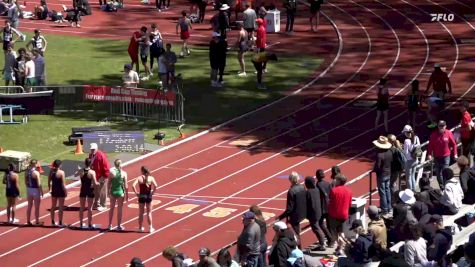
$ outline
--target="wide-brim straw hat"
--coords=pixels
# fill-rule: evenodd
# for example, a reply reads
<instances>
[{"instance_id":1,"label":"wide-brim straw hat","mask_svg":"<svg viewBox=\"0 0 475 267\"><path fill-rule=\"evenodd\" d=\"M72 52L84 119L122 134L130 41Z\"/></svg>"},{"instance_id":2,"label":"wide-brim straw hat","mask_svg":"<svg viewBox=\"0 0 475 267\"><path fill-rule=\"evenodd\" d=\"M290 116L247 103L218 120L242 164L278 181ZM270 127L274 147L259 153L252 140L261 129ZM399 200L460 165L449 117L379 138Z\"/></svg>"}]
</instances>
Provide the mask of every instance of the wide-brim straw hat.
<instances>
[{"instance_id":1,"label":"wide-brim straw hat","mask_svg":"<svg viewBox=\"0 0 475 267\"><path fill-rule=\"evenodd\" d=\"M373 144L377 147L383 149L388 149L392 147L392 146L391 142L390 144L388 138L384 136L380 136L378 139L373 141Z\"/></svg>"}]
</instances>

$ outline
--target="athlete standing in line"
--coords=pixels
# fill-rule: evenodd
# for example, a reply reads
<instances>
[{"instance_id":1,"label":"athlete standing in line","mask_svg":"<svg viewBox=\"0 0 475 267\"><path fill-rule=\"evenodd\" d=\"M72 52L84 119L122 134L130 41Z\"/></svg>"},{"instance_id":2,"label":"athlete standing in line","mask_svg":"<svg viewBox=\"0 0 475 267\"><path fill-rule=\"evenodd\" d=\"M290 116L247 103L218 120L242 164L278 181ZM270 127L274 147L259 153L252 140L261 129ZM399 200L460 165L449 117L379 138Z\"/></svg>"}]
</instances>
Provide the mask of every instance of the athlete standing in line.
<instances>
[{"instance_id":1,"label":"athlete standing in line","mask_svg":"<svg viewBox=\"0 0 475 267\"><path fill-rule=\"evenodd\" d=\"M147 167L143 166L142 165L141 170L142 176L136 179L133 186L134 193L138 196L139 208L139 231L142 232L144 231L143 224L143 219L144 207L146 207L147 217L148 222L149 226L149 232L151 233L155 231L152 225L151 207L152 197L157 187L157 184L154 177L150 176L150 172ZM136 186L139 185L139 191L137 191Z\"/></svg>"},{"instance_id":2,"label":"athlete standing in line","mask_svg":"<svg viewBox=\"0 0 475 267\"><path fill-rule=\"evenodd\" d=\"M85 158L85 168L79 170L77 174L80 178L81 182L80 195L80 208L79 212L80 228L83 228L83 214L85 206L87 200L87 207L88 225L89 229L94 229L94 225L92 223L92 212L95 193L94 195L94 186L100 186L96 178L96 172L91 169L92 162L90 158Z\"/></svg>"},{"instance_id":3,"label":"athlete standing in line","mask_svg":"<svg viewBox=\"0 0 475 267\"><path fill-rule=\"evenodd\" d=\"M188 47L188 40L190 37L190 30L192 29L191 22L189 18L187 18L187 15L186 11L182 11L182 16L178 21L176 27L176 33L179 34L181 39L182 39L182 49L180 53L181 58L182 56L183 58L186 52L187 57L188 56L190 55L190 51Z\"/></svg>"},{"instance_id":4,"label":"athlete standing in line","mask_svg":"<svg viewBox=\"0 0 475 267\"><path fill-rule=\"evenodd\" d=\"M110 171L110 175L108 183L110 203L109 219L109 223L108 230L112 230L112 221L114 214L115 205L117 202L117 230L122 232L125 228L121 225L122 219L122 214L124 201L128 201L127 173L123 170L121 164L122 164L121 160L117 159L114 162L114 167Z\"/></svg>"},{"instance_id":5,"label":"athlete standing in line","mask_svg":"<svg viewBox=\"0 0 475 267\"><path fill-rule=\"evenodd\" d=\"M25 173L25 182L27 190L27 199L28 203L27 210L27 224L32 225L30 218L31 218L31 211L34 204L35 208L35 225L42 225L43 223L39 221L39 214L41 199L43 196L43 192L41 184L41 180L40 173L36 170L37 164L38 164L36 160L31 160L28 168Z\"/></svg>"},{"instance_id":6,"label":"athlete standing in line","mask_svg":"<svg viewBox=\"0 0 475 267\"><path fill-rule=\"evenodd\" d=\"M14 172L14 165L10 163L6 172L3 179L3 184L5 184L7 203L7 217L8 223L15 223L15 214L16 202L20 195L19 177L17 173Z\"/></svg>"},{"instance_id":7,"label":"athlete standing in line","mask_svg":"<svg viewBox=\"0 0 475 267\"><path fill-rule=\"evenodd\" d=\"M63 170L61 170L61 164L63 163L58 159L53 162L53 166L48 177L48 186L51 193L52 199L52 203L50 211L51 216L51 220L52 226L57 226L54 218L54 214L57 206L58 208L58 218L59 222L58 226L63 227L63 210L65 199L67 195L67 191L65 185L65 174Z\"/></svg>"}]
</instances>

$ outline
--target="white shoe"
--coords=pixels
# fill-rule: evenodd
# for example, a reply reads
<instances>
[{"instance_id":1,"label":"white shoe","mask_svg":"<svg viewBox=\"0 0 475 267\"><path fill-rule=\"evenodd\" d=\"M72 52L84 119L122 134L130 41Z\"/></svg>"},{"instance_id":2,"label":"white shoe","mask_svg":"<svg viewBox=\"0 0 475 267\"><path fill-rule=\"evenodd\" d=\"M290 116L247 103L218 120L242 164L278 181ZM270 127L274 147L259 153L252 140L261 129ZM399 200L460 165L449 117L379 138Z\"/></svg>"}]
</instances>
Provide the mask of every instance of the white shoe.
<instances>
[{"instance_id":1,"label":"white shoe","mask_svg":"<svg viewBox=\"0 0 475 267\"><path fill-rule=\"evenodd\" d=\"M263 73L268 73L267 69L265 69L264 68Z\"/></svg>"},{"instance_id":2,"label":"white shoe","mask_svg":"<svg viewBox=\"0 0 475 267\"><path fill-rule=\"evenodd\" d=\"M99 206L98 208L97 206L97 211L101 212L105 210L106 210L106 208L101 206Z\"/></svg>"},{"instance_id":3,"label":"white shoe","mask_svg":"<svg viewBox=\"0 0 475 267\"><path fill-rule=\"evenodd\" d=\"M144 227L140 227L139 230L139 232L144 232Z\"/></svg>"},{"instance_id":4,"label":"white shoe","mask_svg":"<svg viewBox=\"0 0 475 267\"><path fill-rule=\"evenodd\" d=\"M156 230L152 227L149 228L149 233L152 233Z\"/></svg>"},{"instance_id":5,"label":"white shoe","mask_svg":"<svg viewBox=\"0 0 475 267\"><path fill-rule=\"evenodd\" d=\"M145 76L141 78L142 81L146 81L150 79L149 78L148 76Z\"/></svg>"},{"instance_id":6,"label":"white shoe","mask_svg":"<svg viewBox=\"0 0 475 267\"><path fill-rule=\"evenodd\" d=\"M211 86L214 87L219 87L218 82L216 81L211 81Z\"/></svg>"},{"instance_id":7,"label":"white shoe","mask_svg":"<svg viewBox=\"0 0 475 267\"><path fill-rule=\"evenodd\" d=\"M246 77L247 75L247 73L245 72L238 72L238 76L241 77Z\"/></svg>"},{"instance_id":8,"label":"white shoe","mask_svg":"<svg viewBox=\"0 0 475 267\"><path fill-rule=\"evenodd\" d=\"M117 229L119 231L124 231L125 229L125 227L123 226L118 226Z\"/></svg>"},{"instance_id":9,"label":"white shoe","mask_svg":"<svg viewBox=\"0 0 475 267\"><path fill-rule=\"evenodd\" d=\"M107 230L111 231L112 229L112 225L109 225L107 229Z\"/></svg>"}]
</instances>

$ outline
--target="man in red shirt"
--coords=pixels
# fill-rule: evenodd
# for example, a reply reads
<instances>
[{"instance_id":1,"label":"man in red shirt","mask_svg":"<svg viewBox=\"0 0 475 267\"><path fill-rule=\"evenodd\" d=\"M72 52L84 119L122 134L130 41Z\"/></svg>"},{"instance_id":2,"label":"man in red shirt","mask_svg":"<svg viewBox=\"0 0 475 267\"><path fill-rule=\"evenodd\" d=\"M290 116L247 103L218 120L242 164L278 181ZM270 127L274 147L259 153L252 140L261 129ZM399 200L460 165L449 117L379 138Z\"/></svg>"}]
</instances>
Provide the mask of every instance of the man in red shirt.
<instances>
[{"instance_id":1,"label":"man in red shirt","mask_svg":"<svg viewBox=\"0 0 475 267\"><path fill-rule=\"evenodd\" d=\"M106 203L107 191L106 180L110 174L110 165L107 158L106 154L98 149L97 143L90 143L90 151L89 158L92 162L91 167L96 173L97 180L99 181L99 186L96 186L94 190L94 201L93 208L95 208L99 211L102 211L106 209Z\"/></svg>"},{"instance_id":2,"label":"man in red shirt","mask_svg":"<svg viewBox=\"0 0 475 267\"><path fill-rule=\"evenodd\" d=\"M258 26L256 33L256 41L255 43L257 50L256 52L264 52L266 47L266 35L267 37L265 22L262 18L255 19ZM266 64L264 64L264 72L266 72Z\"/></svg>"},{"instance_id":3,"label":"man in red shirt","mask_svg":"<svg viewBox=\"0 0 475 267\"><path fill-rule=\"evenodd\" d=\"M460 137L462 145L462 150L461 154L462 154L468 158L470 158L469 155L470 150L473 140L473 134L472 130L473 128L473 124L471 116L469 112L468 111L469 107L469 103L467 101L463 101L461 104L460 109L461 115L462 113L462 118L460 124L461 125L460 130Z\"/></svg>"},{"instance_id":4,"label":"man in red shirt","mask_svg":"<svg viewBox=\"0 0 475 267\"><path fill-rule=\"evenodd\" d=\"M450 80L448 76L445 72L441 70L441 68L439 64L435 64L434 66L434 70L430 77L425 93L427 93L430 89L432 85L433 87L434 94L433 95L443 100L446 93L452 94L452 88ZM447 92L447 88L448 86L448 90Z\"/></svg>"},{"instance_id":5,"label":"man in red shirt","mask_svg":"<svg viewBox=\"0 0 475 267\"><path fill-rule=\"evenodd\" d=\"M349 217L349 210L351 206L352 198L352 193L349 187L345 185L347 181L347 178L341 174L337 174L335 178L335 186L330 192L329 198L328 213L328 227L330 232L332 236L332 240L337 240L336 254L339 254L343 248L346 239L343 234L343 225ZM333 246L333 244L329 244L329 248Z\"/></svg>"},{"instance_id":6,"label":"man in red shirt","mask_svg":"<svg viewBox=\"0 0 475 267\"><path fill-rule=\"evenodd\" d=\"M432 132L429 141L427 153L428 154L428 158L430 161L434 157L434 166L436 170L438 183L441 190L445 188L442 176L442 170L449 167L451 152L452 149L455 158L457 158L457 145L455 141L454 137L451 131L446 129L446 122L441 119L438 123L438 129Z\"/></svg>"}]
</instances>

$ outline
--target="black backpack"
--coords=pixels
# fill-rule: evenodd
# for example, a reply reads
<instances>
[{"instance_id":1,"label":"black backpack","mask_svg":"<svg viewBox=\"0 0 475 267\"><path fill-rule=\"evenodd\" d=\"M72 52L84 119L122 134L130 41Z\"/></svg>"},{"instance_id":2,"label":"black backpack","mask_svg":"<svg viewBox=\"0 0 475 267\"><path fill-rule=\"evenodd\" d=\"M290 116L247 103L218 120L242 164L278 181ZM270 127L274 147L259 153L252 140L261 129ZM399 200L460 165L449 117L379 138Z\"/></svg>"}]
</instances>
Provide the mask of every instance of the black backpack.
<instances>
[{"instance_id":1,"label":"black backpack","mask_svg":"<svg viewBox=\"0 0 475 267\"><path fill-rule=\"evenodd\" d=\"M393 151L393 160L391 166L392 169L390 170L393 172L397 171L401 171L405 168L405 164L407 160L406 156L402 150L397 148L394 148Z\"/></svg>"}]
</instances>

